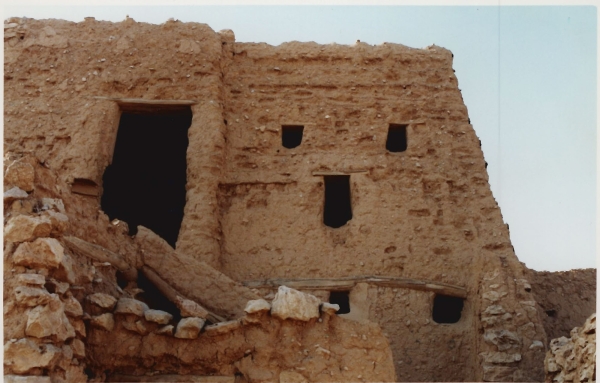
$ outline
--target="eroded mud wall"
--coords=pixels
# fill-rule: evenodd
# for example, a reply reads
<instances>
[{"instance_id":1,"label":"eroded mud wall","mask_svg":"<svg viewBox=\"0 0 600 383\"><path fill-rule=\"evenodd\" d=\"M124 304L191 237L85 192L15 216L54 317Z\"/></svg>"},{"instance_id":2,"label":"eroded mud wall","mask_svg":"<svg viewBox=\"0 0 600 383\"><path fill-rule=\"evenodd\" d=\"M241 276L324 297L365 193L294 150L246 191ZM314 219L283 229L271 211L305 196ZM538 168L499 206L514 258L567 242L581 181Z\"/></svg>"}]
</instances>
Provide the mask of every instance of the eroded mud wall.
<instances>
[{"instance_id":1,"label":"eroded mud wall","mask_svg":"<svg viewBox=\"0 0 600 383\"><path fill-rule=\"evenodd\" d=\"M131 18L119 23L102 22L89 18L81 23L53 20L10 19L5 33L5 114L4 125L5 151L32 152L69 184L81 179L93 189L86 197L80 197L81 215L87 218L97 215L104 171L111 161L122 107L114 99L177 100L192 100L193 119L189 132L187 194L185 216L180 233L180 247L215 266L219 252L216 190L223 166L224 126L222 115L222 53L233 38L231 33L216 34L206 24L167 22L161 25L138 23ZM83 225L77 235L87 239L97 239L109 247L109 239L94 238L94 230Z\"/></svg>"},{"instance_id":2,"label":"eroded mud wall","mask_svg":"<svg viewBox=\"0 0 600 383\"><path fill-rule=\"evenodd\" d=\"M553 272L528 270L528 277L531 282L533 293L538 304L538 309L543 320L544 327L549 340L564 336L568 337L572 329L581 325L591 314L596 312L596 269L579 269L567 271Z\"/></svg>"}]
</instances>

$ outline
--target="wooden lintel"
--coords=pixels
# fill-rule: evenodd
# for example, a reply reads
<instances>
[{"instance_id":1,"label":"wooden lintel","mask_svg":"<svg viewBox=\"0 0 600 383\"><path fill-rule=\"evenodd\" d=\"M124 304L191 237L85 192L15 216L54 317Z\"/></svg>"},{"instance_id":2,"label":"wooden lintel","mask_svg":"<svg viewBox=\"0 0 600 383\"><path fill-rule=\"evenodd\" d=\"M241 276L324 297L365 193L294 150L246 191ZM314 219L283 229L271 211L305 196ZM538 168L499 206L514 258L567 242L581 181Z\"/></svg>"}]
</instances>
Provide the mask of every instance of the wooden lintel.
<instances>
[{"instance_id":1,"label":"wooden lintel","mask_svg":"<svg viewBox=\"0 0 600 383\"><path fill-rule=\"evenodd\" d=\"M368 173L368 170L362 169L360 170L355 170L335 171L316 171L312 172L313 177L314 176L329 176L344 175L359 174L363 174Z\"/></svg>"},{"instance_id":2,"label":"wooden lintel","mask_svg":"<svg viewBox=\"0 0 600 383\"><path fill-rule=\"evenodd\" d=\"M274 279L243 282L244 285L250 288L275 288L282 285L296 289L317 290L342 291L351 289L358 283L367 283L385 287L400 288L404 288L427 291L432 291L441 294L463 298L467 298L467 290L463 287L454 285L414 279L397 277L363 276L350 277L329 279Z\"/></svg>"},{"instance_id":3,"label":"wooden lintel","mask_svg":"<svg viewBox=\"0 0 600 383\"><path fill-rule=\"evenodd\" d=\"M166 114L184 112L190 108L190 106L197 104L198 102L194 100L154 100L144 99L122 98L100 97L99 96L95 99L99 99L113 101L117 103L122 112L144 114Z\"/></svg>"},{"instance_id":4,"label":"wooden lintel","mask_svg":"<svg viewBox=\"0 0 600 383\"><path fill-rule=\"evenodd\" d=\"M105 100L114 101L120 104L134 104L157 105L183 105L188 106L197 104L198 102L194 100L155 100L146 99L128 98L120 98L110 97L96 96L95 99L100 99Z\"/></svg>"}]
</instances>

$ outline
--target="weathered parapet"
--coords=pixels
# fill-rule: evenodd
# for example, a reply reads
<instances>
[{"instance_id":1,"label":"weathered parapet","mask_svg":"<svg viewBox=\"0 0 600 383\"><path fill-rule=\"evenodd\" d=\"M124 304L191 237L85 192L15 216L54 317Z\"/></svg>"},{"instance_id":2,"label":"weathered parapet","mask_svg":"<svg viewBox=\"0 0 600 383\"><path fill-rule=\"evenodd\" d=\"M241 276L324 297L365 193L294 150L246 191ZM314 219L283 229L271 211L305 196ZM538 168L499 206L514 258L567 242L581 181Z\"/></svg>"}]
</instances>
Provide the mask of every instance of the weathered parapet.
<instances>
[{"instance_id":1,"label":"weathered parapet","mask_svg":"<svg viewBox=\"0 0 600 383\"><path fill-rule=\"evenodd\" d=\"M550 343L550 349L547 353L544 362L546 377L545 382L596 382L596 315L594 312L585 322L583 326L572 329L570 338L564 337L553 339Z\"/></svg>"},{"instance_id":2,"label":"weathered parapet","mask_svg":"<svg viewBox=\"0 0 600 383\"><path fill-rule=\"evenodd\" d=\"M98 376L113 381L124 377L149 375L212 375L227 376L242 375L247 382L346 381L396 381L388 342L378 325L370 322L358 323L335 316L336 307L320 301L313 296L283 287L271 303L261 299L248 302L243 318L207 326L201 318L184 318L176 324L168 324L169 320L157 323L139 303L129 300L127 304L142 307L138 312L114 309L114 326L93 325L88 334L90 353L94 354L94 365L90 367Z\"/></svg>"}]
</instances>

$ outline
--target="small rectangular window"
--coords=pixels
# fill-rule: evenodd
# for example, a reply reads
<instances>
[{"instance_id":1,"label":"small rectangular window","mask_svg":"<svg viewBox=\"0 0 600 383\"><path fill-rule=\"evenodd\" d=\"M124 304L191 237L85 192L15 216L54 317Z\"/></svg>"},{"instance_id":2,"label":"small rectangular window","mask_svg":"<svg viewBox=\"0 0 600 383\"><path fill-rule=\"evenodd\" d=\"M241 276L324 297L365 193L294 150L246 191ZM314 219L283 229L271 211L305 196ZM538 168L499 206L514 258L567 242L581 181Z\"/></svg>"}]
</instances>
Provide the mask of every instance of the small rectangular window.
<instances>
[{"instance_id":1,"label":"small rectangular window","mask_svg":"<svg viewBox=\"0 0 600 383\"><path fill-rule=\"evenodd\" d=\"M436 294L434 298L432 314L433 320L437 323L456 323L460 320L462 311L464 304L464 299L462 298L444 295Z\"/></svg>"},{"instance_id":2,"label":"small rectangular window","mask_svg":"<svg viewBox=\"0 0 600 383\"><path fill-rule=\"evenodd\" d=\"M289 149L297 147L301 144L303 136L303 132L304 126L300 125L282 125L282 146Z\"/></svg>"},{"instance_id":3,"label":"small rectangular window","mask_svg":"<svg viewBox=\"0 0 600 383\"><path fill-rule=\"evenodd\" d=\"M345 314L350 313L349 291L330 291L329 303L339 305L340 309L337 312L337 314Z\"/></svg>"},{"instance_id":4,"label":"small rectangular window","mask_svg":"<svg viewBox=\"0 0 600 383\"><path fill-rule=\"evenodd\" d=\"M386 149L391 152L404 152L407 148L407 125L394 124L390 124L389 127L386 143Z\"/></svg>"},{"instance_id":5,"label":"small rectangular window","mask_svg":"<svg viewBox=\"0 0 600 383\"><path fill-rule=\"evenodd\" d=\"M325 226L326 225L333 228L338 228L345 225L348 221L352 219L351 196L350 189L350 175L333 175L331 176L324 176L325 186L325 190L324 213L323 217Z\"/></svg>"}]
</instances>

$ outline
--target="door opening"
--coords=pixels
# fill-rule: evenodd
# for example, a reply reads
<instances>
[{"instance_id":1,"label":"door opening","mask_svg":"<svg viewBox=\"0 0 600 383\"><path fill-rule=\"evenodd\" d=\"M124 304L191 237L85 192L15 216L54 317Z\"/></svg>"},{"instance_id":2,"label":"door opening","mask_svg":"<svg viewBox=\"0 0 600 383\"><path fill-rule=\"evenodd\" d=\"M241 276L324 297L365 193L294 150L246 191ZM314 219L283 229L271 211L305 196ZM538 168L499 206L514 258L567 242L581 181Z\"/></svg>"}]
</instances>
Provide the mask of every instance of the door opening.
<instances>
[{"instance_id":1,"label":"door opening","mask_svg":"<svg viewBox=\"0 0 600 383\"><path fill-rule=\"evenodd\" d=\"M138 224L147 227L163 238L174 248L183 218L186 189L186 154L188 143L188 130L191 124L192 114L190 107L180 108L170 111L160 110L160 114L126 112L122 113L118 130L112 164L107 167L103 177L103 194L101 200L102 210L112 219L118 218L128 223L130 236L136 234Z\"/></svg>"}]
</instances>

